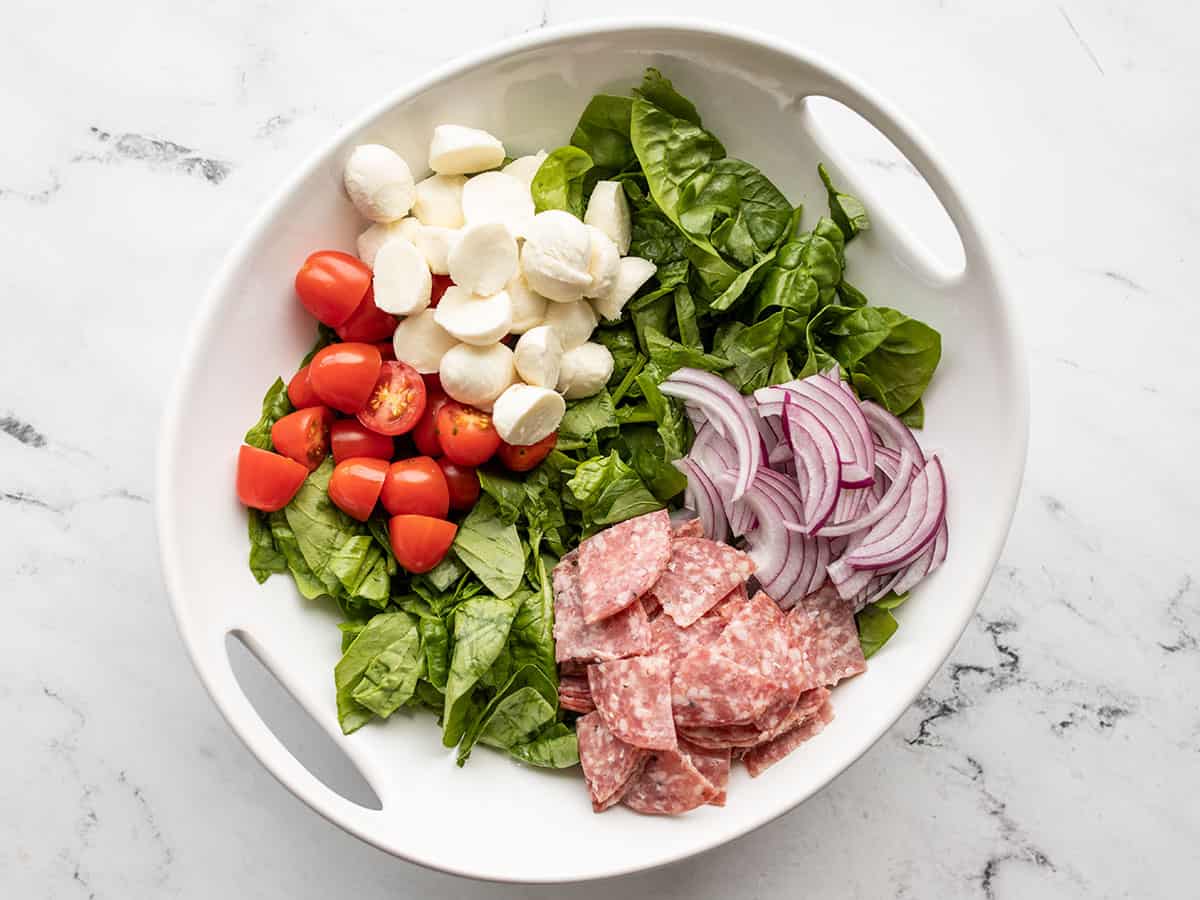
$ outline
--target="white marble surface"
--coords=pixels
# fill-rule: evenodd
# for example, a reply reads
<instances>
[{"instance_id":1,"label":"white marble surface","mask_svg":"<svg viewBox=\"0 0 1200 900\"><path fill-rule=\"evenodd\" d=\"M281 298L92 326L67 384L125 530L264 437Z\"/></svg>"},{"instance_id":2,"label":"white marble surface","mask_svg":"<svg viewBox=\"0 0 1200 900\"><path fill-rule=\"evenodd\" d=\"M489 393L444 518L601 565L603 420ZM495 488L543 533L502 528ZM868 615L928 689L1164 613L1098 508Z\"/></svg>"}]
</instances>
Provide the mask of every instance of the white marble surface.
<instances>
[{"instance_id":1,"label":"white marble surface","mask_svg":"<svg viewBox=\"0 0 1200 900\"><path fill-rule=\"evenodd\" d=\"M1173 897L1194 894L1200 749L1200 568L1196 540L1200 496L1193 458L1200 436L1196 242L1200 241L1198 12L1186 1L971 4L954 0L796 4L784 15L759 0L658 3L654 12L732 18L810 46L885 90L934 139L993 232L1029 338L1034 425L1025 488L1006 550L974 622L919 704L868 754L804 807L735 844L681 865L603 885L540 889L476 885L406 865L359 843L310 813L260 768L219 718L187 663L163 594L151 512L153 453L161 405L197 298L242 224L309 148L381 92L460 52L549 23L647 12L645 3L516 0L443 19L417 4L365 0L343 15L334 3L297 2L10 2L0 43L0 294L7 321L0 334L0 591L7 622L0 645L0 897L295 897L666 897ZM863 153L859 162L904 189L906 167Z\"/></svg>"}]
</instances>

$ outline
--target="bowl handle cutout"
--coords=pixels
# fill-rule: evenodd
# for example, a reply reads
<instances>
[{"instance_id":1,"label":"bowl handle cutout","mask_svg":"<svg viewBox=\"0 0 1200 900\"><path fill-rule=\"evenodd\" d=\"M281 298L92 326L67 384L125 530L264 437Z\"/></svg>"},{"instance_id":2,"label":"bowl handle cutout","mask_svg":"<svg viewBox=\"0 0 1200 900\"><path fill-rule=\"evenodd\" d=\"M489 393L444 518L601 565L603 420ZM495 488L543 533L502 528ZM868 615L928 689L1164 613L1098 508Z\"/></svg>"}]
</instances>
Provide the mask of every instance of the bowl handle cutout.
<instances>
[{"instance_id":1,"label":"bowl handle cutout","mask_svg":"<svg viewBox=\"0 0 1200 900\"><path fill-rule=\"evenodd\" d=\"M962 202L960 192L917 129L850 85L831 83L826 92L807 95L800 104L806 129L818 147L837 188L861 198L870 216L881 227L876 230L887 235L888 248L909 269L931 286L953 288L988 272L987 256L979 232Z\"/></svg>"}]
</instances>

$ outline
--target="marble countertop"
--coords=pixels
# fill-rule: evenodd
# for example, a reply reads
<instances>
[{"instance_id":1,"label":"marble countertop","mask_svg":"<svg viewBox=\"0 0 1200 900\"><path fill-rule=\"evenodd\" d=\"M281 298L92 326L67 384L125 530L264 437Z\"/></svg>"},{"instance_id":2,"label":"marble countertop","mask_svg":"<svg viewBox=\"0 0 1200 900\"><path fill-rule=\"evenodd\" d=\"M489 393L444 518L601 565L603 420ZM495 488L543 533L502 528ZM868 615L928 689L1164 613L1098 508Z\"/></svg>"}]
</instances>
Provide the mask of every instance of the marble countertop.
<instances>
[{"instance_id":1,"label":"marble countertop","mask_svg":"<svg viewBox=\"0 0 1200 900\"><path fill-rule=\"evenodd\" d=\"M345 15L320 2L42 3L17 0L0 41L0 235L0 286L7 323L0 331L0 592L9 625L0 639L0 894L9 897L568 897L830 897L1174 897L1192 892L1200 822L1194 797L1200 749L1200 560L1196 543L1200 490L1191 453L1200 448L1195 247L1200 238L1198 11L1188 2L966 4L949 0L794 5L783 15L761 0L664 2L654 12L737 20L813 48L882 89L927 132L961 180L994 237L1029 340L1034 420L1026 481L1008 545L972 625L916 706L865 756L802 808L742 840L687 863L605 884L542 889L477 885L407 865L358 842L309 812L260 767L223 723L193 673L173 624L159 570L150 497L159 414L197 298L245 221L316 142L391 87L459 53L515 33L594 15L637 15L644 3L515 0L444 20L413 4L364 0ZM862 153L859 163L902 186L913 174L894 161Z\"/></svg>"}]
</instances>

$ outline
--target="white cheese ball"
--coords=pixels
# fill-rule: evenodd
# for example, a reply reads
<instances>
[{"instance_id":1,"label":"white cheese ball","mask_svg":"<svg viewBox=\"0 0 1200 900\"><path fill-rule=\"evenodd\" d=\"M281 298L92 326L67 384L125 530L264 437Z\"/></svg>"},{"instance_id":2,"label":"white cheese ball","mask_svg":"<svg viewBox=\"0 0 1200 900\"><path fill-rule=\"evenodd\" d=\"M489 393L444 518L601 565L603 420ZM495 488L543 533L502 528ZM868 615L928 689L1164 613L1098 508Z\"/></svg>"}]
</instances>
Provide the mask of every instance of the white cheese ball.
<instances>
[{"instance_id":1,"label":"white cheese ball","mask_svg":"<svg viewBox=\"0 0 1200 900\"><path fill-rule=\"evenodd\" d=\"M631 241L631 216L626 196L620 183L612 181L601 181L596 184L590 197L584 218L584 222L600 229L613 241L622 256L628 253Z\"/></svg>"},{"instance_id":2,"label":"white cheese ball","mask_svg":"<svg viewBox=\"0 0 1200 900\"><path fill-rule=\"evenodd\" d=\"M587 301L578 300L568 303L549 303L547 307L544 324L555 330L564 349L569 350L579 346L589 339L597 324L597 315Z\"/></svg>"},{"instance_id":3,"label":"white cheese ball","mask_svg":"<svg viewBox=\"0 0 1200 900\"><path fill-rule=\"evenodd\" d=\"M590 238L589 273L591 277L591 285L584 291L587 298L603 298L609 295L616 283L620 267L621 259L615 243L599 229L591 225L587 226Z\"/></svg>"},{"instance_id":4,"label":"white cheese ball","mask_svg":"<svg viewBox=\"0 0 1200 900\"><path fill-rule=\"evenodd\" d=\"M435 318L439 325L462 342L480 346L485 346L496 343L510 332L512 319L512 305L508 294L502 291L487 297L479 297L458 285L451 285L444 293L435 310Z\"/></svg>"},{"instance_id":5,"label":"white cheese ball","mask_svg":"<svg viewBox=\"0 0 1200 900\"><path fill-rule=\"evenodd\" d=\"M523 384L512 384L495 400L492 417L494 426L501 439L511 445L524 446L534 444L548 436L558 428L565 412L565 401L561 395L550 389Z\"/></svg>"},{"instance_id":6,"label":"white cheese ball","mask_svg":"<svg viewBox=\"0 0 1200 900\"><path fill-rule=\"evenodd\" d=\"M504 167L501 171L518 179L523 183L528 191L537 172L548 155L544 149L532 155L528 155L517 158Z\"/></svg>"},{"instance_id":7,"label":"white cheese ball","mask_svg":"<svg viewBox=\"0 0 1200 900\"><path fill-rule=\"evenodd\" d=\"M440 174L467 174L480 172L500 166L506 155L503 145L497 138L484 131L459 125L446 124L435 127L430 147L429 164L432 170Z\"/></svg>"},{"instance_id":8,"label":"white cheese ball","mask_svg":"<svg viewBox=\"0 0 1200 900\"><path fill-rule=\"evenodd\" d=\"M348 195L358 211L366 218L375 222L391 222L406 216L414 203L414 184L411 172L406 162L390 148L377 144L366 144L355 147L345 165L343 180Z\"/></svg>"},{"instance_id":9,"label":"white cheese ball","mask_svg":"<svg viewBox=\"0 0 1200 900\"><path fill-rule=\"evenodd\" d=\"M376 256L373 275L373 288L375 304L380 309L391 314L409 316L428 308L431 298L432 280L428 265L423 255L410 241L397 236L385 243Z\"/></svg>"},{"instance_id":10,"label":"white cheese ball","mask_svg":"<svg viewBox=\"0 0 1200 900\"><path fill-rule=\"evenodd\" d=\"M474 176L467 181L462 194L462 210L467 225L494 223L504 224L514 236L522 236L535 212L529 185L510 175L500 171L489 171Z\"/></svg>"},{"instance_id":11,"label":"white cheese ball","mask_svg":"<svg viewBox=\"0 0 1200 900\"><path fill-rule=\"evenodd\" d=\"M447 351L441 359L439 376L441 384L448 396L460 402L490 412L493 402L516 380L512 352L505 344L495 343L485 347L461 343Z\"/></svg>"},{"instance_id":12,"label":"white cheese ball","mask_svg":"<svg viewBox=\"0 0 1200 900\"><path fill-rule=\"evenodd\" d=\"M360 260L370 267L374 266L375 257L379 250L390 238L398 236L403 237L415 243L415 235L421 226L415 218L408 216L395 222L372 224L359 235L356 242L357 253Z\"/></svg>"},{"instance_id":13,"label":"white cheese ball","mask_svg":"<svg viewBox=\"0 0 1200 900\"><path fill-rule=\"evenodd\" d=\"M454 229L461 227L464 223L462 204L463 190L467 180L464 176L435 174L415 184L415 198L412 210L413 214L422 224Z\"/></svg>"},{"instance_id":14,"label":"white cheese ball","mask_svg":"<svg viewBox=\"0 0 1200 900\"><path fill-rule=\"evenodd\" d=\"M411 239L415 246L422 252L430 269L433 274L445 275L449 274L449 255L462 236L462 230L429 225L418 224L417 231Z\"/></svg>"},{"instance_id":15,"label":"white cheese ball","mask_svg":"<svg viewBox=\"0 0 1200 900\"><path fill-rule=\"evenodd\" d=\"M542 325L530 330L520 337L514 350L514 364L519 375L527 384L554 389L558 382L563 351L562 345L556 332L548 326Z\"/></svg>"},{"instance_id":16,"label":"white cheese ball","mask_svg":"<svg viewBox=\"0 0 1200 900\"><path fill-rule=\"evenodd\" d=\"M616 280L612 287L606 295L592 300L591 303L597 314L610 321L615 321L620 318L624 307L637 291L656 271L655 264L639 257L628 256L620 259Z\"/></svg>"},{"instance_id":17,"label":"white cheese ball","mask_svg":"<svg viewBox=\"0 0 1200 900\"><path fill-rule=\"evenodd\" d=\"M458 242L450 252L447 259L450 277L458 285L474 294L488 296L501 291L504 287L518 272L518 254L516 242L508 228L501 223L472 224L464 229Z\"/></svg>"},{"instance_id":18,"label":"white cheese ball","mask_svg":"<svg viewBox=\"0 0 1200 900\"><path fill-rule=\"evenodd\" d=\"M560 210L548 210L534 216L527 227L521 255L521 267L528 283L536 291L552 301L569 302L580 299L592 283L589 267L591 251L591 241L587 227L570 213Z\"/></svg>"},{"instance_id":19,"label":"white cheese ball","mask_svg":"<svg viewBox=\"0 0 1200 900\"><path fill-rule=\"evenodd\" d=\"M557 389L568 400L590 397L604 388L612 374L614 366L613 358L608 348L601 344L589 342L564 352L561 362Z\"/></svg>"},{"instance_id":20,"label":"white cheese ball","mask_svg":"<svg viewBox=\"0 0 1200 900\"><path fill-rule=\"evenodd\" d=\"M518 274L504 288L511 298L513 317L509 332L520 335L543 323L547 310L548 300L530 289L522 274Z\"/></svg>"},{"instance_id":21,"label":"white cheese ball","mask_svg":"<svg viewBox=\"0 0 1200 900\"><path fill-rule=\"evenodd\" d=\"M426 309L416 314L407 317L398 324L393 336L393 346L397 360L408 363L421 374L438 373L443 355L460 342L437 324L433 309Z\"/></svg>"}]
</instances>

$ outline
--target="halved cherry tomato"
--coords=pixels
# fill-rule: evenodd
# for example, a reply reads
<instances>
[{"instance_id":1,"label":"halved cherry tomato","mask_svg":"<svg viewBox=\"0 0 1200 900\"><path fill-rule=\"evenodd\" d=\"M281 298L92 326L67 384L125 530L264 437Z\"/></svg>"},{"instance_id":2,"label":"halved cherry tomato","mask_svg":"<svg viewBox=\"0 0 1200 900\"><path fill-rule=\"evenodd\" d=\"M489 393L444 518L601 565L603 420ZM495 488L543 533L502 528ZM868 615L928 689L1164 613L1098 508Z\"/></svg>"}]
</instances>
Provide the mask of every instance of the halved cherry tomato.
<instances>
[{"instance_id":1,"label":"halved cherry tomato","mask_svg":"<svg viewBox=\"0 0 1200 900\"><path fill-rule=\"evenodd\" d=\"M432 282L430 308L436 308L442 297L448 288L454 284L449 275L444 275L432 274Z\"/></svg>"},{"instance_id":2,"label":"halved cherry tomato","mask_svg":"<svg viewBox=\"0 0 1200 900\"><path fill-rule=\"evenodd\" d=\"M498 448L501 440L493 425L490 414L449 399L439 411L436 420L437 435L444 454L451 462L467 466L478 466L490 459Z\"/></svg>"},{"instance_id":3,"label":"halved cherry tomato","mask_svg":"<svg viewBox=\"0 0 1200 900\"><path fill-rule=\"evenodd\" d=\"M533 445L512 445L502 441L498 450L497 454L502 464L511 471L518 472L528 471L540 464L556 446L557 432L552 433Z\"/></svg>"},{"instance_id":4,"label":"halved cherry tomato","mask_svg":"<svg viewBox=\"0 0 1200 900\"><path fill-rule=\"evenodd\" d=\"M395 317L381 310L375 305L373 290L368 288L367 292L349 318L340 326L336 328L337 335L344 341L379 342L391 337L397 325Z\"/></svg>"},{"instance_id":5,"label":"halved cherry tomato","mask_svg":"<svg viewBox=\"0 0 1200 900\"><path fill-rule=\"evenodd\" d=\"M309 380L315 392L325 404L343 412L353 414L363 409L371 395L379 376L382 363L379 352L373 345L359 342L346 342L332 344L323 348L314 356L309 369Z\"/></svg>"},{"instance_id":6,"label":"halved cherry tomato","mask_svg":"<svg viewBox=\"0 0 1200 900\"><path fill-rule=\"evenodd\" d=\"M404 362L389 361L382 363L376 382L364 406L358 413L358 419L366 427L381 434L398 435L406 433L414 427L425 409L426 401L425 383L413 367Z\"/></svg>"},{"instance_id":7,"label":"halved cherry tomato","mask_svg":"<svg viewBox=\"0 0 1200 900\"><path fill-rule=\"evenodd\" d=\"M242 445L239 450L236 480L236 489L239 500L246 506L266 512L279 510L288 504L302 485L308 474L307 468L293 460L276 453L247 445Z\"/></svg>"},{"instance_id":8,"label":"halved cherry tomato","mask_svg":"<svg viewBox=\"0 0 1200 900\"><path fill-rule=\"evenodd\" d=\"M455 538L457 526L445 520L423 515L396 515L389 520L389 534L392 550L399 564L409 572L417 574L429 571L441 561Z\"/></svg>"},{"instance_id":9,"label":"halved cherry tomato","mask_svg":"<svg viewBox=\"0 0 1200 900\"><path fill-rule=\"evenodd\" d=\"M327 250L312 253L300 268L295 279L295 288L301 302L312 315L325 324L336 328L351 318L371 284L371 271L364 263L348 253Z\"/></svg>"},{"instance_id":10,"label":"halved cherry tomato","mask_svg":"<svg viewBox=\"0 0 1200 900\"><path fill-rule=\"evenodd\" d=\"M313 406L321 405L321 400L312 387L309 378L309 365L304 365L290 380L287 387L287 394L290 402L295 409L302 409Z\"/></svg>"},{"instance_id":11,"label":"halved cherry tomato","mask_svg":"<svg viewBox=\"0 0 1200 900\"><path fill-rule=\"evenodd\" d=\"M329 497L341 510L359 521L366 521L370 516L381 493L389 464L381 459L358 457L344 460L336 465L330 479L328 490Z\"/></svg>"},{"instance_id":12,"label":"halved cherry tomato","mask_svg":"<svg viewBox=\"0 0 1200 900\"><path fill-rule=\"evenodd\" d=\"M380 499L385 509L392 515L415 514L445 518L449 508L449 497L447 481L441 468L430 457L423 456L394 462L388 468Z\"/></svg>"},{"instance_id":13,"label":"halved cherry tomato","mask_svg":"<svg viewBox=\"0 0 1200 900\"><path fill-rule=\"evenodd\" d=\"M394 442L390 436L382 435L368 429L355 419L341 419L333 423L330 429L330 441L335 464L354 457L369 457L390 462L394 454Z\"/></svg>"},{"instance_id":14,"label":"halved cherry tomato","mask_svg":"<svg viewBox=\"0 0 1200 900\"><path fill-rule=\"evenodd\" d=\"M383 361L395 360L395 351L393 342L390 340L375 342L375 346L379 351Z\"/></svg>"},{"instance_id":15,"label":"halved cherry tomato","mask_svg":"<svg viewBox=\"0 0 1200 900\"><path fill-rule=\"evenodd\" d=\"M481 494L481 486L475 469L467 466L460 466L443 457L437 460L447 482L450 508L456 510L467 510L474 506Z\"/></svg>"},{"instance_id":16,"label":"halved cherry tomato","mask_svg":"<svg viewBox=\"0 0 1200 900\"><path fill-rule=\"evenodd\" d=\"M426 384L426 403L424 412L410 434L419 453L431 457L439 457L442 453L442 448L437 435L436 417L439 411L448 399L440 386L440 382L430 380L430 376L424 376Z\"/></svg>"},{"instance_id":17,"label":"halved cherry tomato","mask_svg":"<svg viewBox=\"0 0 1200 900\"><path fill-rule=\"evenodd\" d=\"M279 419L271 427L271 440L277 452L306 466L309 471L315 470L329 452L329 432L333 417L332 411L322 405L298 410Z\"/></svg>"}]
</instances>

